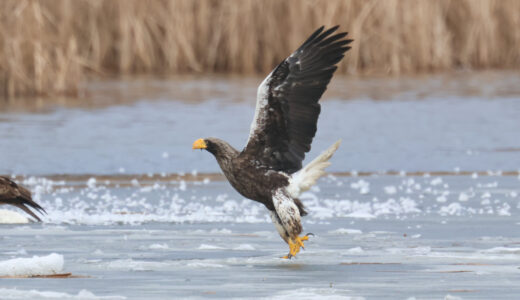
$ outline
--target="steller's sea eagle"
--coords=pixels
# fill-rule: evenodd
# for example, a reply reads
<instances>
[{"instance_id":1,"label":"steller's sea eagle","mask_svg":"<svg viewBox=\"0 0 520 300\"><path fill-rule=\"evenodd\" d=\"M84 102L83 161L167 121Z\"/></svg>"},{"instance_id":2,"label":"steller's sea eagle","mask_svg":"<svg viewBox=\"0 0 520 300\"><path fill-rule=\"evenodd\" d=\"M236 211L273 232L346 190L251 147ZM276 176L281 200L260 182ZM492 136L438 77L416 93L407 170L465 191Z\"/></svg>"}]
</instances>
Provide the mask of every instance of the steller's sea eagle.
<instances>
[{"instance_id":1,"label":"steller's sea eagle","mask_svg":"<svg viewBox=\"0 0 520 300\"><path fill-rule=\"evenodd\" d=\"M226 177L233 187L244 197L264 204L270 212L271 218L283 240L289 244L290 253L283 258L290 258L296 255L304 245L303 241L308 240L308 235L300 236L302 231L301 218L307 214L303 204L298 198L301 192L308 190L324 173L324 169L331 164L328 161L340 145L339 140L314 160L302 169L302 163L306 152L310 151L312 141L317 129L317 122L320 111L319 100L337 68L336 64L341 61L352 40L346 39L347 33L335 33L339 26L324 30L323 26L317 30L294 52L277 66L264 80L258 88L255 116L251 126L249 138L245 148L240 152L224 141L216 138L197 139L193 144L193 149L204 149L213 154Z\"/></svg>"},{"instance_id":2,"label":"steller's sea eagle","mask_svg":"<svg viewBox=\"0 0 520 300\"><path fill-rule=\"evenodd\" d=\"M28 208L31 207L40 213L45 213L45 210L38 204L32 200L31 194L28 190L23 187L18 185L13 181L6 177L0 176L0 205L5 204L12 205L17 207L23 210L37 220L41 222L41 219L33 212Z\"/></svg>"}]
</instances>

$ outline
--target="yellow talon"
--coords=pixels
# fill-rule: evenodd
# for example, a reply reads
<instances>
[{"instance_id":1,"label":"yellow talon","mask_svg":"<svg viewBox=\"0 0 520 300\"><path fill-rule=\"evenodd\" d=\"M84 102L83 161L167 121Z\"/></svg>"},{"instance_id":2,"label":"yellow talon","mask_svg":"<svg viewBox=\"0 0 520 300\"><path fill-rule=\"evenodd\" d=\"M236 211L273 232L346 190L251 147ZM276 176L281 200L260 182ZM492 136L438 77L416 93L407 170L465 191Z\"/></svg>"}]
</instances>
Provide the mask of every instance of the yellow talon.
<instances>
[{"instance_id":1,"label":"yellow talon","mask_svg":"<svg viewBox=\"0 0 520 300\"><path fill-rule=\"evenodd\" d=\"M293 240L291 240L289 246L290 244L290 253L293 257L294 256L300 251L300 244L298 242L298 239L296 239L297 242L296 242Z\"/></svg>"},{"instance_id":2,"label":"yellow talon","mask_svg":"<svg viewBox=\"0 0 520 300\"><path fill-rule=\"evenodd\" d=\"M285 256L281 258L288 259L290 259L298 253L299 253L301 247L302 248L304 249L304 245L303 241L305 241L309 239L309 234L302 237L297 237L293 239L292 238L288 241L290 252Z\"/></svg>"}]
</instances>

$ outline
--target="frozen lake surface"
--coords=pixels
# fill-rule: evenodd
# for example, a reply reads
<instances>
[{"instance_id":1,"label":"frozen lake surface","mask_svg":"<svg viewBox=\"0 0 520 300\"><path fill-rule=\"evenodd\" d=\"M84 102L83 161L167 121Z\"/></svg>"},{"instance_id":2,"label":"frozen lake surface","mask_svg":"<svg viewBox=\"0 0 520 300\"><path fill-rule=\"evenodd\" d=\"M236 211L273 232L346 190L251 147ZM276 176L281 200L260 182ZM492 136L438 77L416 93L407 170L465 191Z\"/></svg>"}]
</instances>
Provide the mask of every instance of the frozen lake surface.
<instances>
[{"instance_id":1,"label":"frozen lake surface","mask_svg":"<svg viewBox=\"0 0 520 300\"><path fill-rule=\"evenodd\" d=\"M245 142L254 110L253 98L258 80L230 79L119 83L116 87L97 83L88 89L100 97L80 105L43 107L30 112L11 107L0 112L0 174L15 175L16 180L30 188L36 200L48 211L41 224L0 225L0 278L10 266L34 264L33 275L44 269L73 274L70 278L4 278L0 279L0 299L318 299L517 299L520 292L520 202L519 75L492 75L477 77L386 80L337 78L322 104L322 113L310 160L340 137L344 142L332 160L331 173L301 197L310 214L303 219L304 231L315 234L293 261L279 259L289 251L275 230L264 207L239 196L219 174L216 162L208 153L191 150L191 143L199 137L218 136L238 147ZM103 102L128 97L136 98L116 104Z\"/></svg>"},{"instance_id":2,"label":"frozen lake surface","mask_svg":"<svg viewBox=\"0 0 520 300\"><path fill-rule=\"evenodd\" d=\"M55 252L64 256L64 271L80 277L67 279L0 279L0 292L9 299L45 298L48 292L59 292L62 298L78 299L90 293L102 299L229 298L378 299L441 299L449 295L466 299L515 299L520 291L520 240L519 236L520 182L518 176L403 176L376 175L367 177L328 177L321 180L316 188L301 197L310 213L304 220L304 230L315 234L296 258L289 261L278 258L289 250L277 234L263 207L236 195L225 181L143 182L139 186L107 187L103 184L78 185L64 181L55 185L34 179L26 180L30 187L43 191L37 195L48 213L43 224L19 225L1 225L0 230L0 257L4 260L20 257L44 256Z\"/></svg>"}]
</instances>

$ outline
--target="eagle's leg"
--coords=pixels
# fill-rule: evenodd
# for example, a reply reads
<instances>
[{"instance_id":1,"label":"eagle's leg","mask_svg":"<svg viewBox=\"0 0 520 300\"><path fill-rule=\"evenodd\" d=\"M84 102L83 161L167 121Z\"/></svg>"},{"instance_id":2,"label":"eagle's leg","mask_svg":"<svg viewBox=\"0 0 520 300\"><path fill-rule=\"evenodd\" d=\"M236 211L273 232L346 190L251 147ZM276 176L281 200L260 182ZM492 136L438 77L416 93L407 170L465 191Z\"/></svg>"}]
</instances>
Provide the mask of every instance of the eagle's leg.
<instances>
[{"instance_id":1,"label":"eagle's leg","mask_svg":"<svg viewBox=\"0 0 520 300\"><path fill-rule=\"evenodd\" d=\"M302 230L300 210L294 200L287 193L284 189L278 189L273 196L273 202L275 209L274 211L270 211L271 218L280 235L289 246L289 253L283 257L289 259L299 253L300 249L305 247L304 242L309 239L309 234L300 237Z\"/></svg>"},{"instance_id":2,"label":"eagle's leg","mask_svg":"<svg viewBox=\"0 0 520 300\"><path fill-rule=\"evenodd\" d=\"M300 248L304 248L304 241L308 240L308 235L300 237L298 236L297 232L294 232L294 237L291 237L287 230L286 230L276 212L271 212L271 217L276 228L280 235L283 239L289 246L289 253L281 258L289 259L296 255L300 250Z\"/></svg>"}]
</instances>

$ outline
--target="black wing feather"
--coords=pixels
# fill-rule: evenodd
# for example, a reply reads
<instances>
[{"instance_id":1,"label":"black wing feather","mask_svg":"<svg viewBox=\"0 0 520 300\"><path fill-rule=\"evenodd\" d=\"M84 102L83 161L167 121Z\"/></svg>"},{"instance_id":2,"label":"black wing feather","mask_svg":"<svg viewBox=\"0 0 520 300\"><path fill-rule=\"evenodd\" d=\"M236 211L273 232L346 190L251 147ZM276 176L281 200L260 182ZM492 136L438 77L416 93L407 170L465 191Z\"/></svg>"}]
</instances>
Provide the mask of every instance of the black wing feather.
<instances>
[{"instance_id":1,"label":"black wing feather","mask_svg":"<svg viewBox=\"0 0 520 300\"><path fill-rule=\"evenodd\" d=\"M34 212L29 209L29 207L32 208L42 214L46 212L40 205L33 201L31 195L30 191L21 186L18 185L13 181L6 177L0 176L0 204L6 204L15 206L23 210L37 220L42 221Z\"/></svg>"},{"instance_id":2,"label":"black wing feather","mask_svg":"<svg viewBox=\"0 0 520 300\"><path fill-rule=\"evenodd\" d=\"M325 31L323 26L318 29L292 54L278 65L260 88L267 89L267 104L260 108L258 115L253 122L253 128L247 145L242 154L252 156L263 165L273 170L286 172L290 174L300 170L306 153L311 149L311 144L317 129L317 122L321 108L318 102L337 68L336 64L344 57L344 53L351 48L346 45L352 43L351 39L345 39L347 33L341 33L333 34L339 26L333 27ZM261 105L261 98L256 105Z\"/></svg>"}]
</instances>

